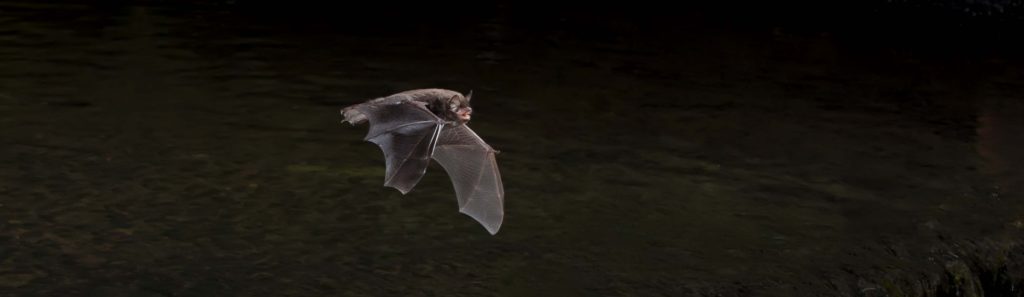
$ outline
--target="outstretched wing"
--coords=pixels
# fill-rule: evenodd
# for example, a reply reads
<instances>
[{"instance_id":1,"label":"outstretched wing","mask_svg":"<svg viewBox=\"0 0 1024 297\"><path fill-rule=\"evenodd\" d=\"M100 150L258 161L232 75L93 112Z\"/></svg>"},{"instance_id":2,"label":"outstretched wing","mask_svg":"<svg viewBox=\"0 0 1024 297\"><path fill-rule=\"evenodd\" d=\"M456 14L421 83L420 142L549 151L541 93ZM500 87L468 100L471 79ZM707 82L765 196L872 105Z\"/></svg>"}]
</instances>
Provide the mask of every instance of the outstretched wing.
<instances>
[{"instance_id":1,"label":"outstretched wing","mask_svg":"<svg viewBox=\"0 0 1024 297\"><path fill-rule=\"evenodd\" d=\"M365 115L369 123L369 132L364 139L378 145L384 153L386 162L386 171L384 185L398 189L403 194L408 193L420 180L424 174L429 163L437 139L444 122L434 115L418 102L406 101L378 104L364 104L354 108Z\"/></svg>"},{"instance_id":2,"label":"outstretched wing","mask_svg":"<svg viewBox=\"0 0 1024 297\"><path fill-rule=\"evenodd\" d=\"M492 235L497 233L501 225L504 213L503 206L504 192L500 174L495 159L495 150L488 145L474 132L467 125L458 125L454 126L446 125L441 131L436 147L433 153L433 158L446 170L454 185L459 205L460 212L470 216L483 225Z\"/></svg>"}]
</instances>

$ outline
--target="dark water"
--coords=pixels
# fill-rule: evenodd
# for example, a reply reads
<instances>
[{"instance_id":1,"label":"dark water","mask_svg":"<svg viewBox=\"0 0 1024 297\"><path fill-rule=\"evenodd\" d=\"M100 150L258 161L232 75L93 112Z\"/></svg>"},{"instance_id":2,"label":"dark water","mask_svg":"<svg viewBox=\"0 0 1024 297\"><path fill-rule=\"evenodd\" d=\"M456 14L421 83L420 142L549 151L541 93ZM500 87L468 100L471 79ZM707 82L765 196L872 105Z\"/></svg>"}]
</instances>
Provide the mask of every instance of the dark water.
<instances>
[{"instance_id":1,"label":"dark water","mask_svg":"<svg viewBox=\"0 0 1024 297\"><path fill-rule=\"evenodd\" d=\"M658 30L626 22L573 23L572 19L539 23L495 12L473 22L427 18L404 22L353 21L275 16L273 9L237 10L229 3L175 7L168 4L57 5L0 1L0 281L0 296L674 296L690 294L755 295L914 295L972 289L1020 294L1024 175L1024 80L1018 60L977 50L871 46L830 34L680 24ZM474 129L497 149L506 190L506 220L495 237L458 211L453 190L440 166L433 166L418 187L406 196L383 186L383 155L363 139L367 127L342 125L338 110L347 104L425 86L474 91Z\"/></svg>"}]
</instances>

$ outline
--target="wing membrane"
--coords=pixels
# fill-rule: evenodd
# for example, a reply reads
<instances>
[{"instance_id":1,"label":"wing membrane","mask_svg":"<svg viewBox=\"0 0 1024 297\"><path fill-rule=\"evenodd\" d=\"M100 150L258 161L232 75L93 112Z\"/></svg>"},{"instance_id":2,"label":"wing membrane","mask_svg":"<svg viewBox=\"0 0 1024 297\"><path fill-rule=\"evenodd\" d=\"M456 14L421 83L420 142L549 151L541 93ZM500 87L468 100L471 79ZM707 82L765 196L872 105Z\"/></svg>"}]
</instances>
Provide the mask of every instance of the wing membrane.
<instances>
[{"instance_id":1,"label":"wing membrane","mask_svg":"<svg viewBox=\"0 0 1024 297\"><path fill-rule=\"evenodd\" d=\"M385 155L386 166L385 181L384 185L395 188L404 194L408 193L420 180L428 167L433 149L439 135L439 129L442 121L420 105L414 102L406 101L392 104L368 105L358 106L357 110L365 114L369 122L369 130L365 139L379 146Z\"/></svg>"},{"instance_id":2,"label":"wing membrane","mask_svg":"<svg viewBox=\"0 0 1024 297\"><path fill-rule=\"evenodd\" d=\"M495 159L495 151L466 125L444 126L437 141L437 145L433 153L433 157L448 173L455 189L459 205L459 211L473 218L483 225L492 234L496 234L500 227L504 216L503 205L504 192L500 174Z\"/></svg>"}]
</instances>

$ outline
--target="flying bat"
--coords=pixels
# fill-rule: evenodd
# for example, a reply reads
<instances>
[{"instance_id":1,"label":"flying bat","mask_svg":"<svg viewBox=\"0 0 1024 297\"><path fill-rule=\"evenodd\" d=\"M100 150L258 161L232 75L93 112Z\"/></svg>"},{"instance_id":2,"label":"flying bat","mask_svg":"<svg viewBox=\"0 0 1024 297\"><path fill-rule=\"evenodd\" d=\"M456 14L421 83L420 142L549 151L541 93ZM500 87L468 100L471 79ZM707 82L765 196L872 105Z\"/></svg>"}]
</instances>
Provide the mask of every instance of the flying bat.
<instances>
[{"instance_id":1,"label":"flying bat","mask_svg":"<svg viewBox=\"0 0 1024 297\"><path fill-rule=\"evenodd\" d=\"M460 212L473 218L481 224L493 235L497 233L502 223L504 214L504 194L503 185L495 158L497 152L467 126L472 114L470 104L472 90L465 95L455 91L434 88L410 90L352 105L340 110L345 122L355 125L368 122L369 130L364 139L377 145L384 152L386 166L384 186L397 189L404 195L411 191L425 174L431 159L437 161L449 175L455 190Z\"/></svg>"}]
</instances>

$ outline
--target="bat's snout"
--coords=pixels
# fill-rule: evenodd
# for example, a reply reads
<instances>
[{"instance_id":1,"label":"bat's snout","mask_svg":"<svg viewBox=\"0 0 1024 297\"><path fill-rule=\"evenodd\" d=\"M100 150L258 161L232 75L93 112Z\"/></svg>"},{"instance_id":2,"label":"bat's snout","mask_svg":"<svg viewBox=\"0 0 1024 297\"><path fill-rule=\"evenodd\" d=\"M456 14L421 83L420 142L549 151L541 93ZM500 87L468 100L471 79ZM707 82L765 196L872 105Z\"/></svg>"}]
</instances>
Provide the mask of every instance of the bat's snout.
<instances>
[{"instance_id":1,"label":"bat's snout","mask_svg":"<svg viewBox=\"0 0 1024 297\"><path fill-rule=\"evenodd\" d=\"M457 113L457 114L460 120L464 121L468 121L471 119L472 109L472 108L467 107L460 109Z\"/></svg>"}]
</instances>

